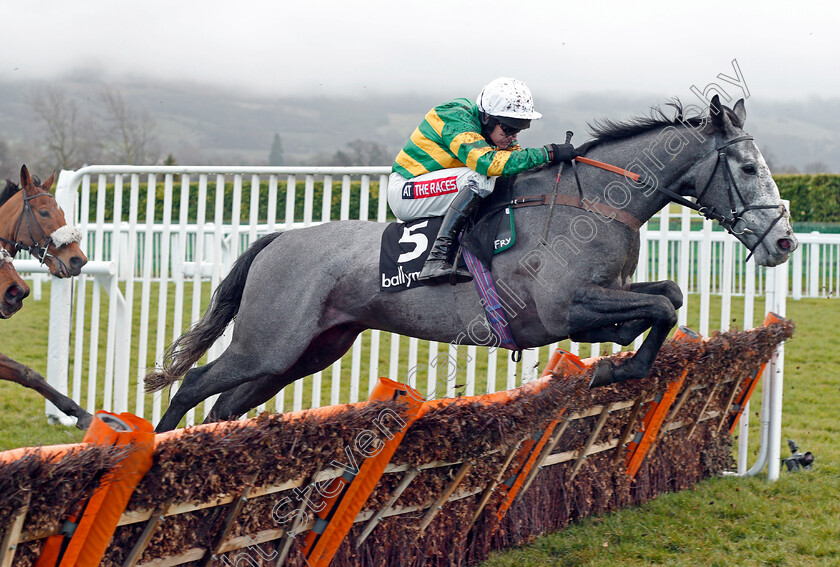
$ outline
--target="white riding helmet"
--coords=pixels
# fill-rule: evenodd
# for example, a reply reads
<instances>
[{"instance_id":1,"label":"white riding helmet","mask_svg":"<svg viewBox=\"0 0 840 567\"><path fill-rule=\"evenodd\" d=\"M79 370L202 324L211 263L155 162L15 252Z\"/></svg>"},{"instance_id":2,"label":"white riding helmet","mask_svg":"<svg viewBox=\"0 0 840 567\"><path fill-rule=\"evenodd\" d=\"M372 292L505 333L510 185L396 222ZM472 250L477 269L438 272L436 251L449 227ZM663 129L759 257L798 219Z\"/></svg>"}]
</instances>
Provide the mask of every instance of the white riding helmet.
<instances>
[{"instance_id":1,"label":"white riding helmet","mask_svg":"<svg viewBox=\"0 0 840 567\"><path fill-rule=\"evenodd\" d=\"M517 128L527 128L531 119L540 119L543 115L535 111L531 91L524 83L514 78L500 77L487 84L481 91L477 98L476 103L480 111L497 119L501 122Z\"/></svg>"}]
</instances>

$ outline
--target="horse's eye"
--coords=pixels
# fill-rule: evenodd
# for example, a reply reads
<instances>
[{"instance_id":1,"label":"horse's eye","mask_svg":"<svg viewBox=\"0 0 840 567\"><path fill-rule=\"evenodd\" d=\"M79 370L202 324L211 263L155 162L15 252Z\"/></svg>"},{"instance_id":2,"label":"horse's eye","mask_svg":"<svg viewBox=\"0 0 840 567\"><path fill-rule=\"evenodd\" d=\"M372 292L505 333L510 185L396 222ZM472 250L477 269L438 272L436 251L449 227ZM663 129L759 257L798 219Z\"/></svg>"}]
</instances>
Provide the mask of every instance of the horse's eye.
<instances>
[{"instance_id":1,"label":"horse's eye","mask_svg":"<svg viewBox=\"0 0 840 567\"><path fill-rule=\"evenodd\" d=\"M49 210L44 209L39 211L39 215L42 217L46 218L50 216L50 214Z\"/></svg>"},{"instance_id":2,"label":"horse's eye","mask_svg":"<svg viewBox=\"0 0 840 567\"><path fill-rule=\"evenodd\" d=\"M742 166L742 171L746 174L750 175L754 175L757 173L757 169L755 165L751 164L747 164L747 165Z\"/></svg>"}]
</instances>

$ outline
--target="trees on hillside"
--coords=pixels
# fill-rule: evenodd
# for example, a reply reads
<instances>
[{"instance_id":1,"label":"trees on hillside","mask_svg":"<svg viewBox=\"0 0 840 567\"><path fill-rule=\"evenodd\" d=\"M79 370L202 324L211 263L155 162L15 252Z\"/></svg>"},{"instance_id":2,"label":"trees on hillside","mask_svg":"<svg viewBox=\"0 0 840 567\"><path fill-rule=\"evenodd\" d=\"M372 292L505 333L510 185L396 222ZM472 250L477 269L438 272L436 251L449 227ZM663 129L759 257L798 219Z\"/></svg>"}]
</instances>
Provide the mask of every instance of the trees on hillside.
<instances>
[{"instance_id":1,"label":"trees on hillside","mask_svg":"<svg viewBox=\"0 0 840 567\"><path fill-rule=\"evenodd\" d=\"M36 141L42 154L40 161L49 168L62 169L76 169L86 164L97 163L146 164L155 163L159 157L155 121L145 109L137 110L127 103L121 92L112 88L106 88L99 92L99 103L96 114L84 112L76 100L59 88L49 87L33 92L29 99L30 105L41 125Z\"/></svg>"},{"instance_id":2,"label":"trees on hillside","mask_svg":"<svg viewBox=\"0 0 840 567\"><path fill-rule=\"evenodd\" d=\"M159 156L155 131L156 125L154 120L147 110L143 109L137 110L129 105L119 90L112 88L103 88L99 95L103 105L105 129L105 156L107 160L116 163L134 165L155 163Z\"/></svg>"},{"instance_id":3,"label":"trees on hillside","mask_svg":"<svg viewBox=\"0 0 840 567\"><path fill-rule=\"evenodd\" d=\"M74 169L98 159L101 151L101 144L98 129L92 117L80 111L77 102L66 95L64 91L54 87L48 88L34 92L30 99L30 105L43 126L41 142L45 161L57 169Z\"/></svg>"},{"instance_id":4,"label":"trees on hillside","mask_svg":"<svg viewBox=\"0 0 840 567\"><path fill-rule=\"evenodd\" d=\"M320 165L345 166L375 166L390 165L394 159L394 155L389 151L387 147L380 143L368 140L356 139L346 144L343 149L339 149L333 155L321 154L314 155L313 163Z\"/></svg>"},{"instance_id":5,"label":"trees on hillside","mask_svg":"<svg viewBox=\"0 0 840 567\"><path fill-rule=\"evenodd\" d=\"M20 163L15 163L15 156L6 140L0 140L0 183L6 179L15 179L20 169ZM4 185L0 185L1 188Z\"/></svg>"}]
</instances>

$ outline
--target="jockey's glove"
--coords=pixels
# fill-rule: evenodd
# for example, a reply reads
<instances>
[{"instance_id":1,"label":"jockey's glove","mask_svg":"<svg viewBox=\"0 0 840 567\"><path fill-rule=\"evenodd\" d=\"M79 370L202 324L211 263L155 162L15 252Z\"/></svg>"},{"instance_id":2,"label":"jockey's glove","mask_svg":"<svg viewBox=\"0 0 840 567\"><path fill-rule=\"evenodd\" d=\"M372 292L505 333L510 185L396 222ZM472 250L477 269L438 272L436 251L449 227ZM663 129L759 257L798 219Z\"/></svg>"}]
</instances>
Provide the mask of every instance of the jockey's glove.
<instances>
[{"instance_id":1,"label":"jockey's glove","mask_svg":"<svg viewBox=\"0 0 840 567\"><path fill-rule=\"evenodd\" d=\"M543 147L548 151L550 163L556 163L570 161L579 155L580 155L573 145L569 143L563 144L549 144Z\"/></svg>"}]
</instances>

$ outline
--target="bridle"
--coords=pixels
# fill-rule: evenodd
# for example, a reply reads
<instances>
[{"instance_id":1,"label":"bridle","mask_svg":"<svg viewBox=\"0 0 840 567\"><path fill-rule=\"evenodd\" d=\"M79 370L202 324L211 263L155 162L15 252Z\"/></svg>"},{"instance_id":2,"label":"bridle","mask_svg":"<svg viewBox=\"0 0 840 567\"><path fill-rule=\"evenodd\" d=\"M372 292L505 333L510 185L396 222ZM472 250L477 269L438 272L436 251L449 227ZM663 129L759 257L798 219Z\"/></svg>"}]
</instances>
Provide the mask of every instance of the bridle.
<instances>
[{"instance_id":1,"label":"bridle","mask_svg":"<svg viewBox=\"0 0 840 567\"><path fill-rule=\"evenodd\" d=\"M717 157L714 167L702 190L697 195L695 203L678 194L663 187L656 187L656 189L669 197L673 201L696 211L707 219L716 221L735 237L746 234L756 234L747 225L743 217L748 211L767 209L778 209L779 205L746 205L746 201L739 188L728 161L725 150L729 146L742 142L755 140L752 136L746 135L723 141L718 133L715 133L715 142ZM726 194L729 204L729 212L723 211L718 211L713 207L700 204L703 197L708 191L719 169L723 170ZM783 210L770 224L752 247L747 246L750 252L745 261L748 261L776 224L785 217ZM736 228L739 222L743 222L744 226L740 231ZM741 210L737 209L736 198L742 205Z\"/></svg>"},{"instance_id":2,"label":"bridle","mask_svg":"<svg viewBox=\"0 0 840 567\"><path fill-rule=\"evenodd\" d=\"M763 209L778 209L779 205L744 205L739 212L735 198L743 204L747 202L743 196L727 159L725 149L740 142L746 142L754 140L752 136L741 136L725 141L721 140L720 134L715 134L715 150L717 154L717 160L711 174L700 192L695 203L663 187L658 189L672 200L686 207L693 209L708 219L717 221L731 234L736 237L746 234L756 234L747 225L744 215L750 211L755 211ZM726 196L729 201L729 215L724 211L718 211L713 207L703 206L700 202L711 186L719 168L723 171L723 178L726 183ZM784 212L780 212L758 239L753 247L749 249L751 256L777 223L785 217ZM740 231L736 228L739 222L744 222L744 228Z\"/></svg>"},{"instance_id":3,"label":"bridle","mask_svg":"<svg viewBox=\"0 0 840 567\"><path fill-rule=\"evenodd\" d=\"M38 197L48 197L54 199L53 195L46 192L27 196L26 189L22 186L23 205L22 210L16 225L12 240L0 237L0 242L14 246L15 253L24 249L43 264L48 257L60 262L62 261L53 255L48 253L48 249L53 243L52 236L46 235L36 219L35 214L29 202ZM24 219L26 220L26 229L32 244L28 245L23 243L19 236ZM37 233L33 233L33 225L37 229Z\"/></svg>"},{"instance_id":4,"label":"bridle","mask_svg":"<svg viewBox=\"0 0 840 567\"><path fill-rule=\"evenodd\" d=\"M636 185L660 192L668 197L671 201L696 211L704 217L718 222L731 234L737 237L748 233L755 234L747 225L743 217L748 211L766 209L777 209L779 205L745 205L746 201L739 188L728 162L725 149L734 144L754 140L752 136L746 135L723 141L719 134L715 134L715 150L717 157L714 167L703 188L697 196L695 202L648 179L640 181L639 175L622 168L585 157L576 157L575 161L610 171L624 176L634 181ZM643 223L625 211L600 203L594 204L585 202L582 197L583 193L579 178L575 175L580 198L564 195L535 195L517 198L505 205L514 208L544 205L550 205L557 204L585 209L618 221L636 232ZM705 206L699 203L709 189L720 168L723 172L730 212L716 210L713 206ZM770 224L752 247L746 246L751 251L745 261L749 260L776 224L785 217L783 210ZM740 231L736 229L739 222L743 222L744 226ZM742 205L741 210L737 209L736 196ZM550 221L551 212L546 222Z\"/></svg>"}]
</instances>

